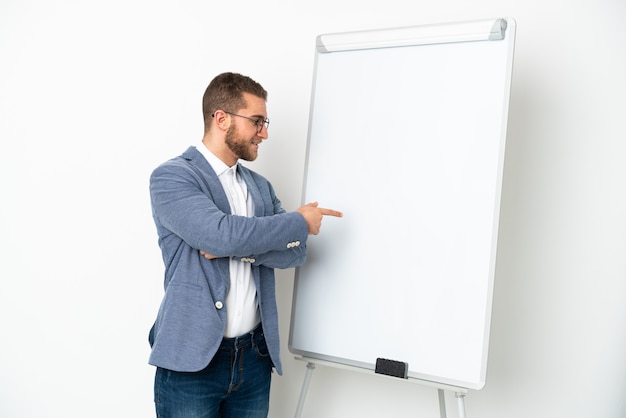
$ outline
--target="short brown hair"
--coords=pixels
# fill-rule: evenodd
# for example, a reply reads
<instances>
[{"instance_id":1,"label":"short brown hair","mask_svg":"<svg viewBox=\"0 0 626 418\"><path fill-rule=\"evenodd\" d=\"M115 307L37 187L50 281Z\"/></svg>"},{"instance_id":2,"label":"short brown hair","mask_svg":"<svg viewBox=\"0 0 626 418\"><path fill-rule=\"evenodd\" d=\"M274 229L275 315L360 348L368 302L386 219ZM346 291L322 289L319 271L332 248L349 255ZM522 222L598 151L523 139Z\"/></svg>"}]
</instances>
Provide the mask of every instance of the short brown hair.
<instances>
[{"instance_id":1,"label":"short brown hair","mask_svg":"<svg viewBox=\"0 0 626 418\"><path fill-rule=\"evenodd\" d=\"M228 72L217 75L209 84L205 91L202 102L204 123L206 131L210 125L210 121L215 111L220 109L227 112L235 112L247 106L243 97L243 93L248 93L261 98L267 101L267 91L257 82L246 76L237 73Z\"/></svg>"}]
</instances>

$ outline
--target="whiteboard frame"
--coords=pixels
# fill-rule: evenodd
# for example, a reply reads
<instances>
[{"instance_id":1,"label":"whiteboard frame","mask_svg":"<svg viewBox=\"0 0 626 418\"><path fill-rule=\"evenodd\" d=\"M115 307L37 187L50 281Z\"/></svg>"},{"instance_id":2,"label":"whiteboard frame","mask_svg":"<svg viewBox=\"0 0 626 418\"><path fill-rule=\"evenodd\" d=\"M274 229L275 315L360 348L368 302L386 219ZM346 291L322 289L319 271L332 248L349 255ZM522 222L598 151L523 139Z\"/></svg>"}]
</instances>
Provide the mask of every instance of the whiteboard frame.
<instances>
[{"instance_id":1,"label":"whiteboard frame","mask_svg":"<svg viewBox=\"0 0 626 418\"><path fill-rule=\"evenodd\" d=\"M309 173L310 156L316 99L315 95L318 72L319 59L322 54L370 49L456 43L489 42L505 42L507 47L505 83L502 100L502 118L499 129L498 172L495 181L495 203L492 233L486 301L486 313L483 336L480 378L473 380L458 380L431 374L411 371L408 378L449 386L479 390L485 385L487 368L489 337L497 245L502 180L508 113L516 24L512 18L499 18L470 22L463 22L439 25L433 25L322 35L317 38L313 86L312 91L303 195L303 204L307 199L307 185ZM331 364L344 365L369 370L374 370L374 357L371 362L360 361L346 357L324 354L301 347L294 343L295 326L298 321L297 314L299 283L308 266L306 264L296 269L291 320L288 346L292 353L308 358L321 360ZM310 253L315 247L315 239L309 239ZM332 234L331 226L327 226L321 234Z\"/></svg>"}]
</instances>

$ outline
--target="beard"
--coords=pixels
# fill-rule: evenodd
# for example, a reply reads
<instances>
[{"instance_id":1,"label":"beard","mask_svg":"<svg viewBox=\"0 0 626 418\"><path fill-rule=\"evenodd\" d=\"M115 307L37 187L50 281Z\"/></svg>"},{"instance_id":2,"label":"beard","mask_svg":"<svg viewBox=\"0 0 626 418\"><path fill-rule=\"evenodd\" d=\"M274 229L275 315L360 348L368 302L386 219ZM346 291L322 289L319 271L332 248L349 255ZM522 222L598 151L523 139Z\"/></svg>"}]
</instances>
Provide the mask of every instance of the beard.
<instances>
[{"instance_id":1,"label":"beard","mask_svg":"<svg viewBox=\"0 0 626 418\"><path fill-rule=\"evenodd\" d=\"M257 148L252 145L255 143L254 139L247 140L239 138L238 140L239 134L235 126L231 126L226 133L225 138L225 142L228 147L238 158L247 161L253 161L257 158L258 154Z\"/></svg>"}]
</instances>

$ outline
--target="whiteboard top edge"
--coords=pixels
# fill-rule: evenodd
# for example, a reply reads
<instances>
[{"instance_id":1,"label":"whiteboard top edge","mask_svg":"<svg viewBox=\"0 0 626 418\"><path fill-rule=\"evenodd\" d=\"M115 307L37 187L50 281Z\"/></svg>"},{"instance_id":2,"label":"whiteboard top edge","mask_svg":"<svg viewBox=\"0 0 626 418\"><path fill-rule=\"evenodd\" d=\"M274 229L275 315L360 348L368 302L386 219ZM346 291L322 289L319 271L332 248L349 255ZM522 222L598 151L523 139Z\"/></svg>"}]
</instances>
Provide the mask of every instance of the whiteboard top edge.
<instances>
[{"instance_id":1,"label":"whiteboard top edge","mask_svg":"<svg viewBox=\"0 0 626 418\"><path fill-rule=\"evenodd\" d=\"M320 53L405 46L429 45L444 43L503 40L508 29L514 29L515 25L514 19L508 18L498 18L448 23L369 30L334 33L318 35L316 39L316 50Z\"/></svg>"}]
</instances>

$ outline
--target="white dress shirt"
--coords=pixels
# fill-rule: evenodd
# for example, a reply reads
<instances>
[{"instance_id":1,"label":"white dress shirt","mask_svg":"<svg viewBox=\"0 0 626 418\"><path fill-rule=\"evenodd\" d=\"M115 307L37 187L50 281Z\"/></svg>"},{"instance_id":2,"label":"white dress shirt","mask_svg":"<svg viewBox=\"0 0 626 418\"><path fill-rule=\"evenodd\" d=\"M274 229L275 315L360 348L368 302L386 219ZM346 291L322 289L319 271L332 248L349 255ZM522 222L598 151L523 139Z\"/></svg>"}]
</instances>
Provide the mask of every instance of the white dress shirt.
<instances>
[{"instance_id":1,"label":"white dress shirt","mask_svg":"<svg viewBox=\"0 0 626 418\"><path fill-rule=\"evenodd\" d=\"M230 288L225 302L227 315L227 322L224 336L230 338L242 335L254 329L260 321L256 288L252 275L250 263L230 258ZM218 176L226 194L233 214L243 216L253 216L253 201L249 199L246 185L237 171L238 164L229 167L211 152L202 142L197 148L206 159Z\"/></svg>"}]
</instances>

